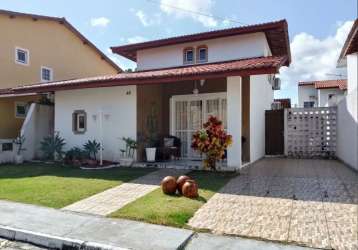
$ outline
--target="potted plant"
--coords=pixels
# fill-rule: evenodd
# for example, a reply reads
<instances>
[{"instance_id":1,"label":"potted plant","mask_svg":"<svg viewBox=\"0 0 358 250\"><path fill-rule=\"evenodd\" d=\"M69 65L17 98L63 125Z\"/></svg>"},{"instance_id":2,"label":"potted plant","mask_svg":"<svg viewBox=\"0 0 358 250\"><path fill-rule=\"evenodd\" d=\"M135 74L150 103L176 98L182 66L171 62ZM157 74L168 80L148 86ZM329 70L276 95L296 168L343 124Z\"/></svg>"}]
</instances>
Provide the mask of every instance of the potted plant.
<instances>
[{"instance_id":1,"label":"potted plant","mask_svg":"<svg viewBox=\"0 0 358 250\"><path fill-rule=\"evenodd\" d=\"M147 115L146 126L147 130L146 143L145 152L146 150L146 158L148 162L155 162L156 158L156 151L157 137L158 137L157 133L158 129L157 112L155 103L152 103L151 108L151 109L148 116Z\"/></svg>"},{"instance_id":2,"label":"potted plant","mask_svg":"<svg viewBox=\"0 0 358 250\"><path fill-rule=\"evenodd\" d=\"M195 150L206 155L206 159L204 161L204 167L211 170L216 170L216 165L217 161L223 159L226 150L232 143L232 136L227 134L223 127L222 122L215 117L214 116L210 116L207 122L203 125L203 129L198 131L194 133L191 147Z\"/></svg>"},{"instance_id":3,"label":"potted plant","mask_svg":"<svg viewBox=\"0 0 358 250\"><path fill-rule=\"evenodd\" d=\"M122 139L125 143L125 149L121 149L121 152L120 165L125 166L130 166L133 164L134 160L134 155L137 148L137 142L131 138L129 136L128 138L124 137Z\"/></svg>"},{"instance_id":4,"label":"potted plant","mask_svg":"<svg viewBox=\"0 0 358 250\"><path fill-rule=\"evenodd\" d=\"M17 153L16 153L14 161L15 161L15 164L22 164L24 162L23 155L22 156L21 152L27 150L23 148L23 145L25 141L25 137L22 135L19 136L12 142L17 145Z\"/></svg>"}]
</instances>

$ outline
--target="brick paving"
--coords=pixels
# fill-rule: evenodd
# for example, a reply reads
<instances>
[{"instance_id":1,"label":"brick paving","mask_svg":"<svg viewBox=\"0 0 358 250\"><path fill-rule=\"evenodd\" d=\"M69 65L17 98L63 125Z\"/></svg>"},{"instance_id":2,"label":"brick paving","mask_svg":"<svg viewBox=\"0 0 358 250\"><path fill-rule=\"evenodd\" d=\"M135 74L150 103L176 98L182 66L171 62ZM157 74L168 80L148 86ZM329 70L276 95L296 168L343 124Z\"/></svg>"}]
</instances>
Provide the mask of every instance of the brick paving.
<instances>
[{"instance_id":1,"label":"brick paving","mask_svg":"<svg viewBox=\"0 0 358 250\"><path fill-rule=\"evenodd\" d=\"M165 169L161 169L141 177L128 183L124 183L118 186L92 196L85 199L72 204L62 209L71 211L98 215L105 216L117 210L143 196L153 191L158 188L162 179L166 176L170 175L177 176L188 172L188 170Z\"/></svg>"},{"instance_id":2,"label":"brick paving","mask_svg":"<svg viewBox=\"0 0 358 250\"><path fill-rule=\"evenodd\" d=\"M273 158L259 161L252 166L244 170L242 174L229 182L221 191L213 196L202 208L198 210L188 224L193 228L210 230L214 233L242 236L302 245L316 248L346 250L358 250L358 174L337 161L321 160L311 160L277 159Z\"/></svg>"}]
</instances>

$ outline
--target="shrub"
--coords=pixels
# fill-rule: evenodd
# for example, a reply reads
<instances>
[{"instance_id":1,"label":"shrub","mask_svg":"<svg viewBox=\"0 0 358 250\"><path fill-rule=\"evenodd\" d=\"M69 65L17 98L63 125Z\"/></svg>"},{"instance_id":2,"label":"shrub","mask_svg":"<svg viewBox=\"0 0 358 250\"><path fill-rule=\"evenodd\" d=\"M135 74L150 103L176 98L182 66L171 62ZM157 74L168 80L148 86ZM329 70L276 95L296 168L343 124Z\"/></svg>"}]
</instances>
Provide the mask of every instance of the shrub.
<instances>
[{"instance_id":1,"label":"shrub","mask_svg":"<svg viewBox=\"0 0 358 250\"><path fill-rule=\"evenodd\" d=\"M53 136L49 136L44 138L41 142L41 151L43 152L44 156L47 159L54 160L62 160L65 152L63 150L64 145L66 144L64 139L60 137L59 133L55 133Z\"/></svg>"},{"instance_id":2,"label":"shrub","mask_svg":"<svg viewBox=\"0 0 358 250\"><path fill-rule=\"evenodd\" d=\"M194 133L192 140L192 148L197 151L206 155L206 159L204 161L204 167L212 170L216 170L216 161L223 159L226 150L232 143L232 136L227 134L223 127L222 122L215 117L214 116L210 116L207 122L203 125L203 129Z\"/></svg>"},{"instance_id":3,"label":"shrub","mask_svg":"<svg viewBox=\"0 0 358 250\"><path fill-rule=\"evenodd\" d=\"M101 148L101 144L99 143L95 140L92 141L88 140L88 141L84 146L85 151L86 151L90 158L93 156L93 158L91 159L97 160L97 154Z\"/></svg>"},{"instance_id":4,"label":"shrub","mask_svg":"<svg viewBox=\"0 0 358 250\"><path fill-rule=\"evenodd\" d=\"M84 150L78 147L74 147L67 151L65 157L65 158L67 161L82 160L85 158L86 158L87 154Z\"/></svg>"}]
</instances>

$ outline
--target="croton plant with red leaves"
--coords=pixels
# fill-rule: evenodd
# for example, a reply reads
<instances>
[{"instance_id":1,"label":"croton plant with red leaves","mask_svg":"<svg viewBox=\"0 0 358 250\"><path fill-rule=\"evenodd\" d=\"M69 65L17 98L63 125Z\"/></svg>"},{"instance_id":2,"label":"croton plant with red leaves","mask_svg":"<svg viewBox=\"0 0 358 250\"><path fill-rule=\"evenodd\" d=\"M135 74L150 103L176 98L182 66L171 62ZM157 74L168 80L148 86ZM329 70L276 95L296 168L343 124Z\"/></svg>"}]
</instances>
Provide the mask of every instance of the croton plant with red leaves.
<instances>
[{"instance_id":1,"label":"croton plant with red leaves","mask_svg":"<svg viewBox=\"0 0 358 250\"><path fill-rule=\"evenodd\" d=\"M216 170L216 161L223 159L225 154L225 150L232 144L232 136L227 134L223 127L222 121L213 116L210 116L207 122L203 124L203 129L195 132L192 138L192 143L191 147L195 150L206 155L206 159L204 161L204 167L212 170Z\"/></svg>"}]
</instances>

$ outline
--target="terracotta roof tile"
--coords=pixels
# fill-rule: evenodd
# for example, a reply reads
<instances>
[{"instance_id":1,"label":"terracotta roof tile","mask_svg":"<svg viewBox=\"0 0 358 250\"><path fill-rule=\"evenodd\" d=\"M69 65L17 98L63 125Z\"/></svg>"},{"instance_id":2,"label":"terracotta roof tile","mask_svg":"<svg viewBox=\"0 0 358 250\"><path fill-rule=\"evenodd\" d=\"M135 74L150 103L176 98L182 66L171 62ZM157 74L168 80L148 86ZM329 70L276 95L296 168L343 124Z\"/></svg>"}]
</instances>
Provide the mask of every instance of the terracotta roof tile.
<instances>
[{"instance_id":1,"label":"terracotta roof tile","mask_svg":"<svg viewBox=\"0 0 358 250\"><path fill-rule=\"evenodd\" d=\"M174 37L139 43L120 46L111 47L112 51L134 61L137 61L137 51L140 50L165 46L176 44L198 41L213 39L230 36L254 33L260 32L264 32L267 38L273 56L287 56L288 58L285 66L289 65L291 61L291 55L289 43L288 25L286 20L281 20L272 22L252 25L238 27L219 30L193 34Z\"/></svg>"},{"instance_id":2,"label":"terracotta roof tile","mask_svg":"<svg viewBox=\"0 0 358 250\"><path fill-rule=\"evenodd\" d=\"M347 80L345 79L338 79L336 80L331 80L315 81L303 82L299 82L299 86L303 86L314 85L315 88L317 89L334 88L338 88L342 90L346 90L347 88Z\"/></svg>"},{"instance_id":3,"label":"terracotta roof tile","mask_svg":"<svg viewBox=\"0 0 358 250\"><path fill-rule=\"evenodd\" d=\"M67 89L105 87L127 85L153 84L156 83L166 83L178 81L190 80L206 78L216 78L226 76L268 74L277 73L280 67L286 63L288 57L260 57L256 58L244 59L232 61L216 63L195 65L155 70L141 71L130 73L122 73L115 75L111 75L61 81L28 85L13 88L13 91L18 92L28 92L37 91L41 92Z\"/></svg>"}]
</instances>

